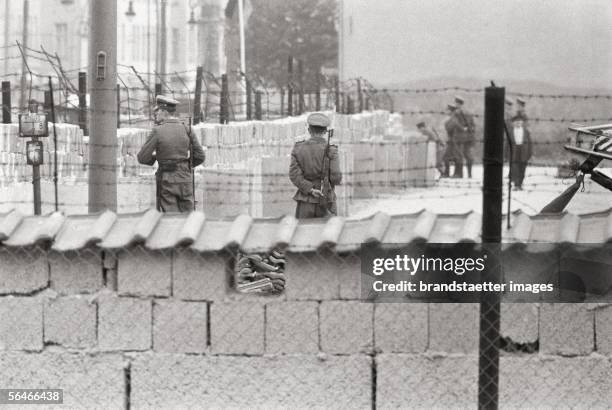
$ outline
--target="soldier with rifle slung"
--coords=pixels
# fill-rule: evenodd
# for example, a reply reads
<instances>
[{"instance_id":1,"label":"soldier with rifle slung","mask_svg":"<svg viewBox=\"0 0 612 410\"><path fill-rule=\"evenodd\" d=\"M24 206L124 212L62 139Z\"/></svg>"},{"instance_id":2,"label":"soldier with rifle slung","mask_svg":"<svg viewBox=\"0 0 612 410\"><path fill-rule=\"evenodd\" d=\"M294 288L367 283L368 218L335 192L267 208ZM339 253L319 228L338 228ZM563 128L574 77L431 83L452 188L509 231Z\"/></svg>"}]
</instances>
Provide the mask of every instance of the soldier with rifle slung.
<instances>
[{"instance_id":1,"label":"soldier with rifle slung","mask_svg":"<svg viewBox=\"0 0 612 410\"><path fill-rule=\"evenodd\" d=\"M332 131L327 129L330 124L330 120L324 113L312 113L307 117L308 131L311 138L296 143L292 151L289 175L291 182L297 187L297 191L293 198L297 202L296 209L296 218L311 218L324 217L337 214L336 195L333 188L340 184L342 179L339 163L337 146L329 143Z\"/></svg>"},{"instance_id":2,"label":"soldier with rifle slung","mask_svg":"<svg viewBox=\"0 0 612 410\"><path fill-rule=\"evenodd\" d=\"M139 163L152 166L157 160L158 166L156 174L157 198L157 210L164 212L189 212L193 210L194 198L192 168L202 164L205 159L205 153L198 140L192 137L191 133L183 123L174 115L178 101L160 94L156 99L157 105L154 111L156 124L147 140L137 155Z\"/></svg>"},{"instance_id":3,"label":"soldier with rifle slung","mask_svg":"<svg viewBox=\"0 0 612 410\"><path fill-rule=\"evenodd\" d=\"M459 123L460 127L456 137L456 142L458 146L458 153L462 156L467 167L468 178L472 178L473 152L473 148L475 144L475 124L472 114L465 110L463 97L455 96L455 108L454 115ZM458 175L461 179L463 176L463 169L460 169Z\"/></svg>"}]
</instances>

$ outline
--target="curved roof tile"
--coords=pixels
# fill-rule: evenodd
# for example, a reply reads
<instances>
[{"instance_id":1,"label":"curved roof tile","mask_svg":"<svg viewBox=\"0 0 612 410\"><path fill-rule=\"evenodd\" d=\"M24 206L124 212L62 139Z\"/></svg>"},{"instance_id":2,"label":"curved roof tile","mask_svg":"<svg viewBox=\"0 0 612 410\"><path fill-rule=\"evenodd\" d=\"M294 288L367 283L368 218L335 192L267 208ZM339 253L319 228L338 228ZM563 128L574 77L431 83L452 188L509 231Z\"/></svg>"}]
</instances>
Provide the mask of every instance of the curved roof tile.
<instances>
[{"instance_id":1,"label":"curved roof tile","mask_svg":"<svg viewBox=\"0 0 612 410\"><path fill-rule=\"evenodd\" d=\"M382 212L363 219L345 219L337 216L327 219L298 220L291 215L281 218L255 219L245 214L231 219L209 220L200 212L185 214L162 214L154 210L131 214L118 214L108 211L98 214L66 217L59 213L42 216L24 216L15 211L0 214L0 244L7 246L31 246L43 241L51 241L53 250L67 251L95 245L103 249L115 249L141 244L150 249L166 249L186 245L199 252L218 251L228 247L239 247L247 251L264 251L280 245L294 252L316 251L322 247L333 247L339 252L356 250L365 242L395 244L417 241L454 243L463 241L479 242L481 229L481 215L474 212L463 214L437 214L424 210L417 213L391 216ZM579 215L569 213L529 216L521 212L512 214L512 229L503 231L503 242L508 243L549 243L553 246L558 243L599 243L612 242L612 208L602 212Z\"/></svg>"}]
</instances>

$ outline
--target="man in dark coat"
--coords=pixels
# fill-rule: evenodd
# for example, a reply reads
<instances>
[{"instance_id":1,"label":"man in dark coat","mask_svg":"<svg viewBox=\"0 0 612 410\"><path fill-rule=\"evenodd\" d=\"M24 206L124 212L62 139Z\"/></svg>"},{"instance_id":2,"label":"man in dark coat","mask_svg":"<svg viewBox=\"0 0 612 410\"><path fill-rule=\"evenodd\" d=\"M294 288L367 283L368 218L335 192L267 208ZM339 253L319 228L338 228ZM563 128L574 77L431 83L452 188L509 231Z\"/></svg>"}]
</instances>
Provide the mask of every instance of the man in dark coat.
<instances>
[{"instance_id":1,"label":"man in dark coat","mask_svg":"<svg viewBox=\"0 0 612 410\"><path fill-rule=\"evenodd\" d=\"M327 142L327 129L330 124L329 118L324 113L312 113L307 117L308 131L311 138L296 143L292 151L289 175L291 182L297 187L297 191L293 198L297 202L296 209L296 218L314 218L328 216L337 212L336 201L336 196L333 188L341 183L342 177L339 164L338 149L337 145L330 145L328 150L329 162L329 179L332 187L331 198L326 198L332 204L329 208L325 206L324 196L321 184L324 168L324 159Z\"/></svg>"},{"instance_id":2,"label":"man in dark coat","mask_svg":"<svg viewBox=\"0 0 612 410\"><path fill-rule=\"evenodd\" d=\"M166 96L160 95L156 97L157 105L155 109L156 124L147 140L137 155L139 163L152 166L157 160L158 168L156 173L157 195L157 210L164 212L189 212L193 210L194 195L192 181L192 166L195 167L203 163L205 159L205 153L198 140L189 133L186 126L182 123L174 115L178 101Z\"/></svg>"},{"instance_id":3,"label":"man in dark coat","mask_svg":"<svg viewBox=\"0 0 612 410\"><path fill-rule=\"evenodd\" d=\"M512 147L512 157L511 172L513 185L515 190L522 190L522 186L527 165L532 155L532 142L530 134L527 128L525 127L523 117L519 115L517 115L512 118L512 126L509 130Z\"/></svg>"},{"instance_id":4,"label":"man in dark coat","mask_svg":"<svg viewBox=\"0 0 612 410\"><path fill-rule=\"evenodd\" d=\"M461 128L457 132L456 140L458 150L462 157L466 165L468 178L472 178L473 152L473 148L475 144L475 125L473 115L463 108L464 102L462 97L456 95L455 100L456 111L455 109L454 114ZM464 177L462 168L459 173L460 177Z\"/></svg>"}]
</instances>

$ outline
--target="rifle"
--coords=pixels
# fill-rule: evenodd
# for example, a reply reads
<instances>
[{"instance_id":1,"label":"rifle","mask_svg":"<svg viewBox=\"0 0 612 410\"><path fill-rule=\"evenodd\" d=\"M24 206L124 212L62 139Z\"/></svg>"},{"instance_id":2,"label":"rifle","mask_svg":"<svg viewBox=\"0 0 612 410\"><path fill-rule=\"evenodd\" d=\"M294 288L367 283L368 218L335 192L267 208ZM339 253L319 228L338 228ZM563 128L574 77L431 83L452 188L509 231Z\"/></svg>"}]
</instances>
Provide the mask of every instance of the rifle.
<instances>
[{"instance_id":1,"label":"rifle","mask_svg":"<svg viewBox=\"0 0 612 410\"><path fill-rule=\"evenodd\" d=\"M195 176L193 162L193 142L192 137L193 139L192 132L192 118L190 115L188 118L189 129L186 129L189 139L189 162L191 173L192 185L193 205L193 209L195 212L196 208Z\"/></svg>"},{"instance_id":2,"label":"rifle","mask_svg":"<svg viewBox=\"0 0 612 410\"><path fill-rule=\"evenodd\" d=\"M330 160L329 156L330 142L332 135L333 137L334 129L328 130L328 135L327 144L324 153L323 162L323 166L321 178L321 190L323 195L319 203L330 213L335 215L332 198L333 188L331 184L330 177Z\"/></svg>"}]
</instances>

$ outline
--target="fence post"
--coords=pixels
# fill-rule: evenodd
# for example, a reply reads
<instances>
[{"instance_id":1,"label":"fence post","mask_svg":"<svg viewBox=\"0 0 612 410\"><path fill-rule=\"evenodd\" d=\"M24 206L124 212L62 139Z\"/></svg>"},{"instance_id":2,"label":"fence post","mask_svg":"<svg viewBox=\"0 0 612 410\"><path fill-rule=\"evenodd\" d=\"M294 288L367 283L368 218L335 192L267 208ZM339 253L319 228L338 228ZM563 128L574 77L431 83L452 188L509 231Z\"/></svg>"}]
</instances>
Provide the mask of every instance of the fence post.
<instances>
[{"instance_id":1,"label":"fence post","mask_svg":"<svg viewBox=\"0 0 612 410\"><path fill-rule=\"evenodd\" d=\"M79 106L79 125L82 130L84 135L88 135L87 124L87 102L86 98L87 94L87 85L86 87L87 73L85 72L79 72L78 75Z\"/></svg>"},{"instance_id":2,"label":"fence post","mask_svg":"<svg viewBox=\"0 0 612 410\"><path fill-rule=\"evenodd\" d=\"M196 125L202 121L201 114L201 94L203 71L203 66L198 66L196 70L196 78L194 98L193 115L193 124Z\"/></svg>"},{"instance_id":3,"label":"fence post","mask_svg":"<svg viewBox=\"0 0 612 410\"><path fill-rule=\"evenodd\" d=\"M285 91L283 87L281 87L280 90L280 115L281 117L284 115L285 111Z\"/></svg>"},{"instance_id":4,"label":"fence post","mask_svg":"<svg viewBox=\"0 0 612 410\"><path fill-rule=\"evenodd\" d=\"M44 91L44 101L43 105L44 111L50 113L52 106L52 100L51 91Z\"/></svg>"},{"instance_id":5,"label":"fence post","mask_svg":"<svg viewBox=\"0 0 612 410\"><path fill-rule=\"evenodd\" d=\"M358 112L362 112L363 110L363 97L361 83L361 79L358 79L357 82L358 102Z\"/></svg>"},{"instance_id":6,"label":"fence post","mask_svg":"<svg viewBox=\"0 0 612 410\"><path fill-rule=\"evenodd\" d=\"M258 120L262 120L262 96L263 92L259 90L258 89L255 93L255 119Z\"/></svg>"},{"instance_id":7,"label":"fence post","mask_svg":"<svg viewBox=\"0 0 612 410\"><path fill-rule=\"evenodd\" d=\"M483 161L484 174L483 185L482 220L482 236L483 250L487 250L487 263L482 275L482 282L500 283L501 277L501 261L500 256L501 248L503 169L504 121L505 88L487 87L485 91L485 107ZM478 409L498 409L499 381L500 314L500 292L482 292L480 300L479 364L478 393Z\"/></svg>"},{"instance_id":8,"label":"fence post","mask_svg":"<svg viewBox=\"0 0 612 410\"><path fill-rule=\"evenodd\" d=\"M287 103L287 115L292 117L293 113L293 83L292 85L293 79L293 57L289 55L288 60L288 86L287 96L288 94Z\"/></svg>"},{"instance_id":9,"label":"fence post","mask_svg":"<svg viewBox=\"0 0 612 410\"><path fill-rule=\"evenodd\" d=\"M349 114L354 114L354 102L352 98L348 95L346 97L346 113Z\"/></svg>"},{"instance_id":10,"label":"fence post","mask_svg":"<svg viewBox=\"0 0 612 410\"><path fill-rule=\"evenodd\" d=\"M162 84L160 83L156 83L155 86L155 97L162 94Z\"/></svg>"},{"instance_id":11,"label":"fence post","mask_svg":"<svg viewBox=\"0 0 612 410\"><path fill-rule=\"evenodd\" d=\"M315 88L316 86L315 95L315 110L320 112L321 108L321 87L320 76L321 76L319 72L317 72L315 78Z\"/></svg>"},{"instance_id":12,"label":"fence post","mask_svg":"<svg viewBox=\"0 0 612 410\"><path fill-rule=\"evenodd\" d=\"M10 81L3 81L2 84L2 122L5 124L11 124L11 96Z\"/></svg>"},{"instance_id":13,"label":"fence post","mask_svg":"<svg viewBox=\"0 0 612 410\"><path fill-rule=\"evenodd\" d=\"M227 124L229 120L229 109L228 105L229 101L229 94L227 74L222 74L222 81L220 105L220 124Z\"/></svg>"},{"instance_id":14,"label":"fence post","mask_svg":"<svg viewBox=\"0 0 612 410\"><path fill-rule=\"evenodd\" d=\"M116 95L117 123L117 128L119 129L121 125L120 114L121 113L120 106L120 86L118 83L116 86Z\"/></svg>"},{"instance_id":15,"label":"fence post","mask_svg":"<svg viewBox=\"0 0 612 410\"><path fill-rule=\"evenodd\" d=\"M304 92L303 69L303 62L300 58L298 61L298 85L299 89L298 102L298 115L299 115L303 114L304 110Z\"/></svg>"},{"instance_id":16,"label":"fence post","mask_svg":"<svg viewBox=\"0 0 612 410\"><path fill-rule=\"evenodd\" d=\"M251 83L247 78L246 80L246 119L251 121L252 117L252 88Z\"/></svg>"},{"instance_id":17,"label":"fence post","mask_svg":"<svg viewBox=\"0 0 612 410\"><path fill-rule=\"evenodd\" d=\"M336 111L337 113L341 113L341 104L340 97L339 84L339 80L337 76L334 81L335 81L334 87L335 99L335 103Z\"/></svg>"}]
</instances>

